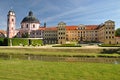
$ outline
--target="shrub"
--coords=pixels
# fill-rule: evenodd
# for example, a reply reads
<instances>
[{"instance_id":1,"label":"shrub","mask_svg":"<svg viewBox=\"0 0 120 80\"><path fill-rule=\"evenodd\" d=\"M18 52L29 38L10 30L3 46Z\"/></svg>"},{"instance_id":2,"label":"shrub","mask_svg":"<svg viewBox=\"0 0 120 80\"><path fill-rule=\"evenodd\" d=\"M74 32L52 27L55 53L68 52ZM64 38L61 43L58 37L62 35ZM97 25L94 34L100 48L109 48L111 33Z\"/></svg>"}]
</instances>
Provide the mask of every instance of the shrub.
<instances>
[{"instance_id":1,"label":"shrub","mask_svg":"<svg viewBox=\"0 0 120 80\"><path fill-rule=\"evenodd\" d=\"M3 46L10 46L10 38L4 38Z\"/></svg>"},{"instance_id":2,"label":"shrub","mask_svg":"<svg viewBox=\"0 0 120 80\"><path fill-rule=\"evenodd\" d=\"M29 45L38 46L38 45L42 45L43 43L44 42L40 39L29 39Z\"/></svg>"},{"instance_id":3,"label":"shrub","mask_svg":"<svg viewBox=\"0 0 120 80\"><path fill-rule=\"evenodd\" d=\"M12 45L14 46L18 46L22 44L23 45L29 45L29 40L24 38L12 38Z\"/></svg>"},{"instance_id":4,"label":"shrub","mask_svg":"<svg viewBox=\"0 0 120 80\"><path fill-rule=\"evenodd\" d=\"M97 46L104 47L120 47L120 44L100 44Z\"/></svg>"},{"instance_id":5,"label":"shrub","mask_svg":"<svg viewBox=\"0 0 120 80\"><path fill-rule=\"evenodd\" d=\"M0 38L0 46L3 46L4 42L4 38Z\"/></svg>"},{"instance_id":6,"label":"shrub","mask_svg":"<svg viewBox=\"0 0 120 80\"><path fill-rule=\"evenodd\" d=\"M52 47L82 47L80 45L70 44L62 44L60 45L56 45Z\"/></svg>"}]
</instances>

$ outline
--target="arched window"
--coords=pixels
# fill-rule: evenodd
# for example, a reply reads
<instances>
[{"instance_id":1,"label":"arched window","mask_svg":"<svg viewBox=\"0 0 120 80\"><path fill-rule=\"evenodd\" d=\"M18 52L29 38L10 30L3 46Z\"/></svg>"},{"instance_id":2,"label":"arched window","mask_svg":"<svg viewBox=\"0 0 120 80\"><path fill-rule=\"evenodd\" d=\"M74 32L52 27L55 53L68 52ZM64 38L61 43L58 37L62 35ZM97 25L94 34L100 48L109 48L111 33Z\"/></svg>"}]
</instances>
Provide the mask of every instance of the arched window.
<instances>
[{"instance_id":1,"label":"arched window","mask_svg":"<svg viewBox=\"0 0 120 80\"><path fill-rule=\"evenodd\" d=\"M23 28L23 25L21 25L21 28Z\"/></svg>"},{"instance_id":2,"label":"arched window","mask_svg":"<svg viewBox=\"0 0 120 80\"><path fill-rule=\"evenodd\" d=\"M35 25L33 25L33 28L35 28Z\"/></svg>"},{"instance_id":3,"label":"arched window","mask_svg":"<svg viewBox=\"0 0 120 80\"><path fill-rule=\"evenodd\" d=\"M26 28L28 28L28 24L27 23Z\"/></svg>"},{"instance_id":4,"label":"arched window","mask_svg":"<svg viewBox=\"0 0 120 80\"><path fill-rule=\"evenodd\" d=\"M12 19L12 22L14 22L14 19Z\"/></svg>"}]
</instances>

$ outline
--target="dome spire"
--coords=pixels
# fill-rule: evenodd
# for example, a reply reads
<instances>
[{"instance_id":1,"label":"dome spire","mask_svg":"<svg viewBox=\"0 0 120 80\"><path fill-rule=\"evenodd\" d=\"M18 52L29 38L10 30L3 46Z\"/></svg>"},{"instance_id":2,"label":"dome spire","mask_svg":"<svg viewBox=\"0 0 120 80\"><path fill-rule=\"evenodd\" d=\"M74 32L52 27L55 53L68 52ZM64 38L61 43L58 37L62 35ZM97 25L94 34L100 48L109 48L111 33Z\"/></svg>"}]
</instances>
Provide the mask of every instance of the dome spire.
<instances>
[{"instance_id":1,"label":"dome spire","mask_svg":"<svg viewBox=\"0 0 120 80\"><path fill-rule=\"evenodd\" d=\"M29 11L29 16L33 16L33 12L31 11Z\"/></svg>"}]
</instances>

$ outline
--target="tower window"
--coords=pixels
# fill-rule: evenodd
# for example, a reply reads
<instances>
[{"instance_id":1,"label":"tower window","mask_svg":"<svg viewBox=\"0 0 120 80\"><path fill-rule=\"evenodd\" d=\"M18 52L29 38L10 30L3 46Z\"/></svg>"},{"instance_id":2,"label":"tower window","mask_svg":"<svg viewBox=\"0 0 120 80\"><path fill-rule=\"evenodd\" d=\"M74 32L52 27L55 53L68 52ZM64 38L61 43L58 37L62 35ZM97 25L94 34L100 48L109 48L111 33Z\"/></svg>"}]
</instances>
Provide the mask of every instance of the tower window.
<instances>
[{"instance_id":1,"label":"tower window","mask_svg":"<svg viewBox=\"0 0 120 80\"><path fill-rule=\"evenodd\" d=\"M11 29L13 30L13 26Z\"/></svg>"},{"instance_id":2,"label":"tower window","mask_svg":"<svg viewBox=\"0 0 120 80\"><path fill-rule=\"evenodd\" d=\"M14 19L12 19L12 22L14 22Z\"/></svg>"}]
</instances>

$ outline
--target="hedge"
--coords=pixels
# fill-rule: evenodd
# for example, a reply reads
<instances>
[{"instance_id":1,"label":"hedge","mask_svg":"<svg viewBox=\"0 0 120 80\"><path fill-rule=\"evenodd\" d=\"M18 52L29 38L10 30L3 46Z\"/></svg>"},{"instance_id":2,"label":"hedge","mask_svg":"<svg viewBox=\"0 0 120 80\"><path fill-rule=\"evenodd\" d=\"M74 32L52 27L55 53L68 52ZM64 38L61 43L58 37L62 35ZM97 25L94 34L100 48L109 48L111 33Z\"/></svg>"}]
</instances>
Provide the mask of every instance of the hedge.
<instances>
[{"instance_id":1,"label":"hedge","mask_svg":"<svg viewBox=\"0 0 120 80\"><path fill-rule=\"evenodd\" d=\"M4 40L4 38L0 38L0 46L3 46Z\"/></svg>"},{"instance_id":2,"label":"hedge","mask_svg":"<svg viewBox=\"0 0 120 80\"><path fill-rule=\"evenodd\" d=\"M15 46L19 46L32 45L32 46L41 45L43 44L43 41L40 39L34 39L20 38L10 38L12 39L8 38L0 38L0 46L12 46L10 45ZM11 43L12 43L12 44L11 45Z\"/></svg>"},{"instance_id":3,"label":"hedge","mask_svg":"<svg viewBox=\"0 0 120 80\"><path fill-rule=\"evenodd\" d=\"M100 44L97 46L104 47L120 47L120 44L101 44L100 46Z\"/></svg>"},{"instance_id":4,"label":"hedge","mask_svg":"<svg viewBox=\"0 0 120 80\"><path fill-rule=\"evenodd\" d=\"M20 46L21 45L26 46L24 45L29 45L29 40L25 38L12 38L11 41L12 42L12 46Z\"/></svg>"},{"instance_id":5,"label":"hedge","mask_svg":"<svg viewBox=\"0 0 120 80\"><path fill-rule=\"evenodd\" d=\"M34 46L38 45L38 46L43 44L43 41L40 39L30 39L29 41L30 45Z\"/></svg>"},{"instance_id":6,"label":"hedge","mask_svg":"<svg viewBox=\"0 0 120 80\"><path fill-rule=\"evenodd\" d=\"M57 45L51 47L82 47L80 45L70 44L60 44L62 45Z\"/></svg>"}]
</instances>

